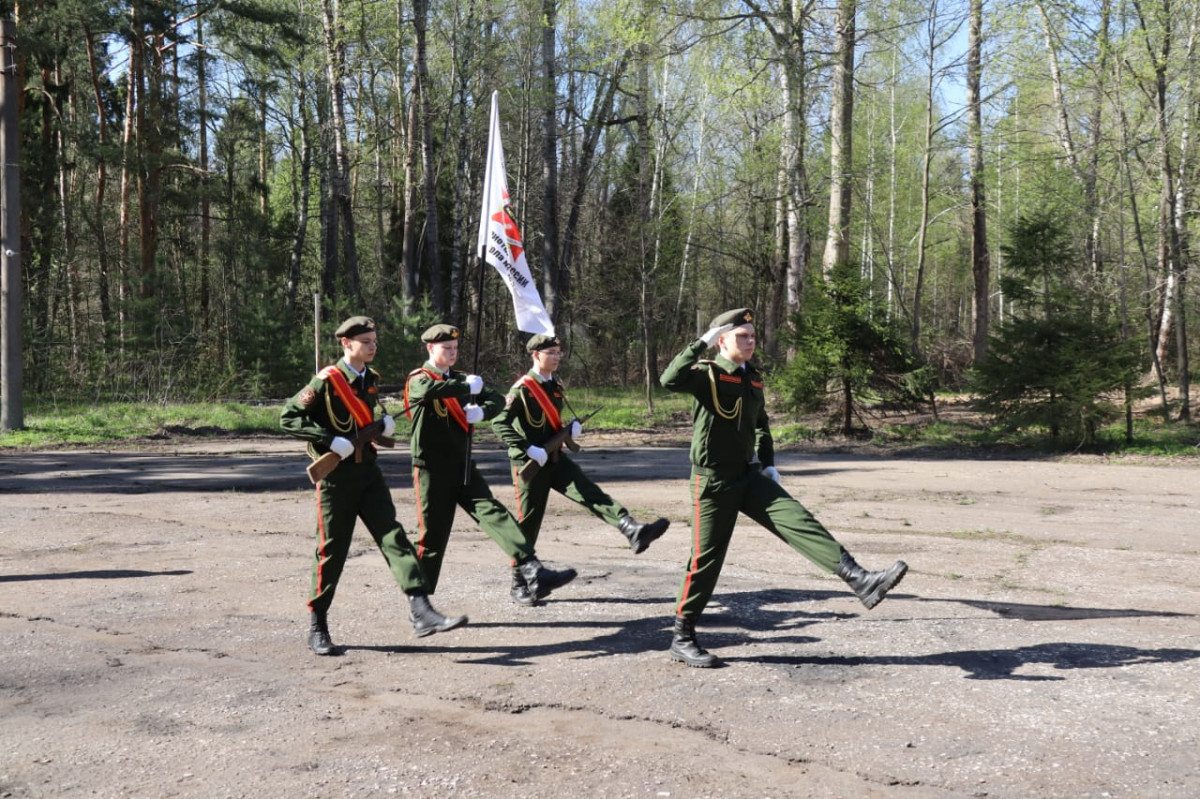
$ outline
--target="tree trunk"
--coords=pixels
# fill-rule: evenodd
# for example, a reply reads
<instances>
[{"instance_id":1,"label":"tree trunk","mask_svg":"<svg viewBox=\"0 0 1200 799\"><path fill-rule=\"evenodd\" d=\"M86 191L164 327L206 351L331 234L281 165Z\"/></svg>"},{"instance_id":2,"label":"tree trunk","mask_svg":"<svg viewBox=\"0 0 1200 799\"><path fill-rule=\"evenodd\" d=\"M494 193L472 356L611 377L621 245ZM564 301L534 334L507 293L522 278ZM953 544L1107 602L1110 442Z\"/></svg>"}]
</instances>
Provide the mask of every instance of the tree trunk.
<instances>
[{"instance_id":1,"label":"tree trunk","mask_svg":"<svg viewBox=\"0 0 1200 799\"><path fill-rule=\"evenodd\" d=\"M73 217L75 205L72 201L73 166L67 152L67 143L63 129L64 125L76 125L73 94L68 94L65 99L66 108L57 108L58 122L55 126L55 158L57 169L57 192L62 242L63 273L66 280L66 291L68 322L68 338L70 345L70 358L69 367L74 374L81 371L83 351L81 337L81 320L84 315L81 305L80 278L76 254L76 230ZM55 85L63 85L61 65L56 61L54 71Z\"/></svg>"},{"instance_id":2,"label":"tree trunk","mask_svg":"<svg viewBox=\"0 0 1200 799\"><path fill-rule=\"evenodd\" d=\"M973 362L978 365L986 358L990 323L990 259L987 236L981 104L982 0L970 0L969 44L967 69L968 139L970 151L970 172L972 215L972 273L973 279L972 330Z\"/></svg>"},{"instance_id":3,"label":"tree trunk","mask_svg":"<svg viewBox=\"0 0 1200 799\"><path fill-rule=\"evenodd\" d=\"M342 267L349 299L361 308L363 304L357 258L355 230L350 189L350 167L345 110L345 47L338 0L323 0L322 5L327 78L330 97L330 130L332 149L330 183L333 211L337 216L337 225L331 226L330 232L341 237Z\"/></svg>"},{"instance_id":4,"label":"tree trunk","mask_svg":"<svg viewBox=\"0 0 1200 799\"><path fill-rule=\"evenodd\" d=\"M162 82L161 63L153 46L146 46L145 38L140 38L136 48L143 51L142 66L138 88L138 100L135 118L136 131L135 136L141 162L137 173L139 240L139 297L143 300L153 299L157 291L155 275L158 244L158 229L157 218L160 198L162 147L160 125L162 114L160 95ZM153 324L143 308L139 321Z\"/></svg>"},{"instance_id":5,"label":"tree trunk","mask_svg":"<svg viewBox=\"0 0 1200 799\"><path fill-rule=\"evenodd\" d=\"M926 245L929 223L930 191L930 178L934 119L935 38L934 20L936 13L936 3L932 8L927 24L928 57L925 90L926 108L920 183L920 218L918 232L917 255L910 323L910 347L914 353L919 351L921 328L921 306L926 264Z\"/></svg>"},{"instance_id":6,"label":"tree trunk","mask_svg":"<svg viewBox=\"0 0 1200 799\"><path fill-rule=\"evenodd\" d=\"M201 330L208 331L211 326L211 306L210 263L212 223L211 214L208 127L208 80L206 60L208 55L204 45L203 16L197 16L196 23L197 48L196 55L196 67L198 98L198 120L200 184L199 210L200 246L197 255L197 268L199 272L199 318Z\"/></svg>"},{"instance_id":7,"label":"tree trunk","mask_svg":"<svg viewBox=\"0 0 1200 799\"><path fill-rule=\"evenodd\" d=\"M543 190L542 283L546 308L556 328L562 321L566 297L560 294L566 283L560 275L559 258L557 132L557 116L556 112L557 84L555 48L557 17L557 0L542 0L542 65L543 69L541 102L542 106L542 170Z\"/></svg>"},{"instance_id":8,"label":"tree trunk","mask_svg":"<svg viewBox=\"0 0 1200 799\"><path fill-rule=\"evenodd\" d=\"M429 84L426 43L426 32L429 1L425 0L413 0L417 75L417 98L420 105L421 137L424 173L424 193L426 217L425 224L425 261L429 267L430 285L430 299L433 310L441 316L446 312L439 248L439 234L436 189L436 170L432 112L429 95Z\"/></svg>"},{"instance_id":9,"label":"tree trunk","mask_svg":"<svg viewBox=\"0 0 1200 799\"><path fill-rule=\"evenodd\" d=\"M339 298L338 285L339 260L338 256L339 234L338 214L332 176L337 169L331 138L327 103L317 102L318 126L320 132L320 146L321 162L320 185L321 279L321 294L330 303Z\"/></svg>"},{"instance_id":10,"label":"tree trunk","mask_svg":"<svg viewBox=\"0 0 1200 799\"><path fill-rule=\"evenodd\" d=\"M569 286L570 273L574 265L575 256L574 247L576 235L597 150L602 135L612 117L616 93L627 66L630 55L626 50L617 63L607 74L596 93L592 108L582 132L583 138L578 160L573 169L576 176L576 183L572 194L562 237L562 252L559 262L564 286Z\"/></svg>"},{"instance_id":11,"label":"tree trunk","mask_svg":"<svg viewBox=\"0 0 1200 799\"><path fill-rule=\"evenodd\" d=\"M295 157L300 162L300 174L298 182L298 196L294 195L294 212L296 221L289 261L289 269L285 300L289 320L294 318L307 233L312 161L312 148L310 142L310 121L305 76L299 75L297 85L297 102L300 118L297 133L299 140Z\"/></svg>"},{"instance_id":12,"label":"tree trunk","mask_svg":"<svg viewBox=\"0 0 1200 799\"><path fill-rule=\"evenodd\" d=\"M637 44L637 85L635 97L637 122L636 141L638 230L637 235L637 252L640 290L639 303L642 350L643 384L648 416L654 412L653 390L657 380L657 370L652 303L652 255L650 242L652 218L652 167L649 98L650 89L649 72L649 46L644 42Z\"/></svg>"},{"instance_id":13,"label":"tree trunk","mask_svg":"<svg viewBox=\"0 0 1200 799\"><path fill-rule=\"evenodd\" d=\"M120 204L118 228L119 254L118 309L118 337L122 354L126 348L129 296L128 262L131 255L131 201L132 185L136 180L135 173L138 167L134 128L135 122L137 88L140 83L143 49L136 44L141 38L141 30L134 26L131 30L129 57L129 65L126 86L124 125L122 133L122 164L120 184ZM136 4L129 9L131 18L136 19L138 13Z\"/></svg>"},{"instance_id":14,"label":"tree trunk","mask_svg":"<svg viewBox=\"0 0 1200 799\"><path fill-rule=\"evenodd\" d=\"M838 0L835 24L835 58L831 96L830 127L830 193L827 235L822 267L825 277L849 262L849 243L852 188L851 179L853 166L852 161L855 35L856 0Z\"/></svg>"},{"instance_id":15,"label":"tree trunk","mask_svg":"<svg viewBox=\"0 0 1200 799\"><path fill-rule=\"evenodd\" d=\"M85 23L83 27L92 90L96 108L99 151L96 161L96 181L93 203L91 229L96 238L97 266L97 291L100 307L102 325L107 332L113 322L110 292L110 275L111 267L107 243L107 226L104 221L104 212L107 184L107 165L106 156L109 144L109 134L103 94L101 88L93 34ZM100 342L102 350L107 345L107 335L103 335Z\"/></svg>"},{"instance_id":16,"label":"tree trunk","mask_svg":"<svg viewBox=\"0 0 1200 799\"><path fill-rule=\"evenodd\" d=\"M410 91L405 137L404 180L402 265L405 307L411 310L416 301L420 288L416 222L417 188L417 106L418 80L414 70L413 82Z\"/></svg>"},{"instance_id":17,"label":"tree trunk","mask_svg":"<svg viewBox=\"0 0 1200 799\"><path fill-rule=\"evenodd\" d=\"M465 277L467 264L475 264L476 258L467 248L464 237L466 230L465 213L470 195L467 176L471 150L469 106L470 96L470 78L475 69L474 55L476 30L475 5L472 0L468 3L466 21L462 27L464 32L455 36L455 48L460 54L456 61L458 100L456 162L454 190L451 263L450 320L456 324L465 325L468 320L462 303L466 297ZM477 353L481 342L474 341L473 345Z\"/></svg>"},{"instance_id":18,"label":"tree trunk","mask_svg":"<svg viewBox=\"0 0 1200 799\"><path fill-rule=\"evenodd\" d=\"M1163 29L1157 52L1140 0L1134 3L1148 52L1155 67L1152 92L1155 102L1155 118L1158 143L1160 195L1158 217L1158 273L1167 275L1167 294L1163 306L1163 313L1158 332L1157 355L1160 361L1165 361L1173 325L1176 338L1181 420L1190 421L1190 383L1186 335L1186 306L1184 302L1186 271L1181 252L1179 231L1176 225L1175 191L1168 123L1168 106L1169 98L1167 76L1173 33L1170 0L1162 0L1159 22Z\"/></svg>"},{"instance_id":19,"label":"tree trunk","mask_svg":"<svg viewBox=\"0 0 1200 799\"><path fill-rule=\"evenodd\" d=\"M771 333L765 340L763 349L767 356L773 359L781 357L783 353L781 332L789 324L785 316L785 304L788 282L788 190L789 180L786 158L780 152L777 164L773 225L773 244L771 268L772 276L770 292L763 324Z\"/></svg>"}]
</instances>

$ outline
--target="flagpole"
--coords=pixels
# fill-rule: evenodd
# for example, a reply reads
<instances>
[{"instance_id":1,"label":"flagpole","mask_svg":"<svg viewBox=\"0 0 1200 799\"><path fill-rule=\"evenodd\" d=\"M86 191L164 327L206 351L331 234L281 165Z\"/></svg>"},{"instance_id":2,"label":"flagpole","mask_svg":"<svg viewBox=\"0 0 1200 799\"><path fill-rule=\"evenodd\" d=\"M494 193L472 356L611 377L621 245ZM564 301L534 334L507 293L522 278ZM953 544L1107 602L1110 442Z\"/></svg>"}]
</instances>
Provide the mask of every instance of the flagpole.
<instances>
[{"instance_id":1,"label":"flagpole","mask_svg":"<svg viewBox=\"0 0 1200 799\"><path fill-rule=\"evenodd\" d=\"M475 349L472 373L478 375L479 373L482 327L485 257L485 243L480 240L477 255L478 280L477 289L477 306L473 343ZM486 214L486 205L491 193L491 182L493 178L491 158L493 129L498 126L498 110L497 101L498 91L492 93L487 155L485 162L485 179L481 201L481 215ZM473 424L468 431L463 482L464 487L470 483L471 461L473 446Z\"/></svg>"},{"instance_id":2,"label":"flagpole","mask_svg":"<svg viewBox=\"0 0 1200 799\"><path fill-rule=\"evenodd\" d=\"M508 192L499 122L498 91L493 91L483 194L481 206L478 246L479 272L479 306L475 328L475 374L478 374L482 331L484 264L489 264L498 270L512 297L517 329L524 332L554 335L554 326L538 292L529 269L519 229L509 213L511 204ZM470 459L473 430L468 432L466 470L463 484L470 478Z\"/></svg>"},{"instance_id":3,"label":"flagpole","mask_svg":"<svg viewBox=\"0 0 1200 799\"><path fill-rule=\"evenodd\" d=\"M473 343L475 348L472 374L479 375L480 349L483 308L484 270L484 258L482 250L477 254L477 265L479 277L478 282L477 301L478 305L475 322ZM463 486L468 485L470 481L471 461L473 446L473 433L474 425L472 425L468 432L466 448L466 464L463 479Z\"/></svg>"}]
</instances>

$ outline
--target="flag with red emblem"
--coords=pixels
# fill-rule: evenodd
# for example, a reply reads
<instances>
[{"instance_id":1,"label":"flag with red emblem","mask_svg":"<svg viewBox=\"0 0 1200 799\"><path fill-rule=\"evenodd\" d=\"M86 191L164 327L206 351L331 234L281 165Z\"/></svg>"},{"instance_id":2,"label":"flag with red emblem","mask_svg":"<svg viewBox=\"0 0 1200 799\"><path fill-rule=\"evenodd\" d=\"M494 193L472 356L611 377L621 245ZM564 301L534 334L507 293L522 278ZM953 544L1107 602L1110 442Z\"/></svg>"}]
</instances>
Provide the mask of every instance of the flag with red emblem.
<instances>
[{"instance_id":1,"label":"flag with red emblem","mask_svg":"<svg viewBox=\"0 0 1200 799\"><path fill-rule=\"evenodd\" d=\"M525 332L554 335L554 327L532 278L525 255L520 232L510 213L511 205L505 170L505 163L499 125L497 92L492 95L488 153L477 248L484 260L496 269L504 280L512 296L518 329Z\"/></svg>"}]
</instances>

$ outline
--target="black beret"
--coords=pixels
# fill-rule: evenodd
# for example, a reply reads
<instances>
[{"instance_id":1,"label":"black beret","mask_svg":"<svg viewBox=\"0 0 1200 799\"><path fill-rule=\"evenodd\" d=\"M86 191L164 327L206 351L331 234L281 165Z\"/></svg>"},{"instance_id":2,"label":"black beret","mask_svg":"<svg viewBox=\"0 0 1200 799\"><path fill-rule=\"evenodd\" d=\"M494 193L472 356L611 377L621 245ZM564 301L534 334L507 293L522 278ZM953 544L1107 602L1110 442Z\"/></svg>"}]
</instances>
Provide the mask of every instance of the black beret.
<instances>
[{"instance_id":1,"label":"black beret","mask_svg":"<svg viewBox=\"0 0 1200 799\"><path fill-rule=\"evenodd\" d=\"M421 336L421 340L426 343L437 343L458 340L460 334L457 328L448 324L438 324L432 326L423 332Z\"/></svg>"},{"instance_id":2,"label":"black beret","mask_svg":"<svg viewBox=\"0 0 1200 799\"><path fill-rule=\"evenodd\" d=\"M714 328L728 325L739 326L752 323L754 319L754 315L752 310L748 308L742 308L725 312L714 318L710 326Z\"/></svg>"},{"instance_id":3,"label":"black beret","mask_svg":"<svg viewBox=\"0 0 1200 799\"><path fill-rule=\"evenodd\" d=\"M376 326L374 321L368 317L364 316L353 316L342 322L335 332L335 337L339 339L348 337L349 338L366 333L376 331Z\"/></svg>"},{"instance_id":4,"label":"black beret","mask_svg":"<svg viewBox=\"0 0 1200 799\"><path fill-rule=\"evenodd\" d=\"M536 334L530 338L526 344L526 349L531 353L536 351L545 350L557 346L561 346L561 341L557 336L540 334Z\"/></svg>"}]
</instances>

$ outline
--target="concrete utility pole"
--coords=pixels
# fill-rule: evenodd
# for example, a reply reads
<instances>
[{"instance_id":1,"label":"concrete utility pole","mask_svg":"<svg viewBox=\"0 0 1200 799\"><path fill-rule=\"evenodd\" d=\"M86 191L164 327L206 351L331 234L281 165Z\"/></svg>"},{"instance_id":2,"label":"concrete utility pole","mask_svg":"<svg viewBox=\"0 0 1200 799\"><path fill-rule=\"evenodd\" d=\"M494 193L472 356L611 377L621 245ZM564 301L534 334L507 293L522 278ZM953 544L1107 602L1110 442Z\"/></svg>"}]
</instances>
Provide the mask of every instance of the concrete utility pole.
<instances>
[{"instance_id":1,"label":"concrete utility pole","mask_svg":"<svg viewBox=\"0 0 1200 799\"><path fill-rule=\"evenodd\" d=\"M0 185L0 341L0 431L24 429L23 394L21 300L19 128L18 101L20 89L15 58L16 38L16 23L10 19L2 19L0 35Z\"/></svg>"}]
</instances>

